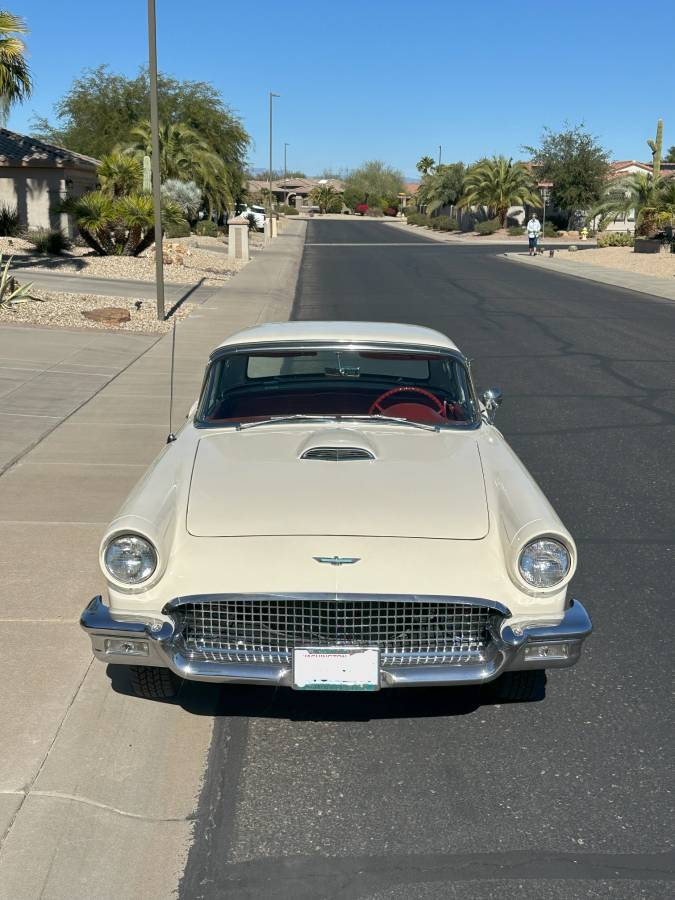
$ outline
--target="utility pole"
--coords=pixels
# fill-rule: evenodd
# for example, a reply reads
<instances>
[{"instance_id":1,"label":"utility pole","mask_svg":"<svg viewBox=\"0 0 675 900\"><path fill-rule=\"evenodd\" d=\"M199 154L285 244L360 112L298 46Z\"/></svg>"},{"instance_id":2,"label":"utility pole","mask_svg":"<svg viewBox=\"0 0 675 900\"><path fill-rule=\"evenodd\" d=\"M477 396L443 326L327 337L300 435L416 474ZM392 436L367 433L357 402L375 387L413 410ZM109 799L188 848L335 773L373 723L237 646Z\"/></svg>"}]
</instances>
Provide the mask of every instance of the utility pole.
<instances>
[{"instance_id":1,"label":"utility pole","mask_svg":"<svg viewBox=\"0 0 675 900\"><path fill-rule=\"evenodd\" d=\"M161 184L158 105L158 83L156 37L156 21L155 0L148 0L148 22L150 101L152 145L152 186L154 213L157 314L159 320L165 320L164 274L163 269L163 237L161 215Z\"/></svg>"},{"instance_id":2,"label":"utility pole","mask_svg":"<svg viewBox=\"0 0 675 900\"><path fill-rule=\"evenodd\" d=\"M442 150L442 145L439 145L438 160L438 166L442 165L441 164Z\"/></svg>"}]
</instances>

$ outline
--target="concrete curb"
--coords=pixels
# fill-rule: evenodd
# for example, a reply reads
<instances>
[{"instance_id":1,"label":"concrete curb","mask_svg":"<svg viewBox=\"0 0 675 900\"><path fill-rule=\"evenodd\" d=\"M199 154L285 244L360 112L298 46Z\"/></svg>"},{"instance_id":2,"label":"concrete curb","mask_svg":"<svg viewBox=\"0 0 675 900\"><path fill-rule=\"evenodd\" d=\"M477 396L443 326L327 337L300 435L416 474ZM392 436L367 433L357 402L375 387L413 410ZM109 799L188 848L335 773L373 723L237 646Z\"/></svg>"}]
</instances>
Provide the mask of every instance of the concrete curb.
<instances>
[{"instance_id":1,"label":"concrete curb","mask_svg":"<svg viewBox=\"0 0 675 900\"><path fill-rule=\"evenodd\" d=\"M584 279L668 300L675 300L675 279L670 279L634 273L612 268L597 266L587 263L569 263L554 257L531 257L524 253L507 252L502 254L505 259L563 275Z\"/></svg>"}]
</instances>

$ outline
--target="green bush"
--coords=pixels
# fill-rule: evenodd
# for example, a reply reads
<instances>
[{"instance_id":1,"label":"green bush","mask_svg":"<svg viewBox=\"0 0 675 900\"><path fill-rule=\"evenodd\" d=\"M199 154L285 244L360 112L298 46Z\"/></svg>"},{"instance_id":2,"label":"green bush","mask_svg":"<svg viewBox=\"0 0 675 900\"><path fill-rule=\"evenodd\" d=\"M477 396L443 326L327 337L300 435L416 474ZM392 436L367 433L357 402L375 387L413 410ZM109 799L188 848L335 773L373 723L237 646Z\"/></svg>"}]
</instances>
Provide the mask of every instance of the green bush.
<instances>
[{"instance_id":1,"label":"green bush","mask_svg":"<svg viewBox=\"0 0 675 900\"><path fill-rule=\"evenodd\" d=\"M0 236L6 236L10 237L15 236L20 232L20 224L17 206L11 207L4 204L0 206Z\"/></svg>"},{"instance_id":2,"label":"green bush","mask_svg":"<svg viewBox=\"0 0 675 900\"><path fill-rule=\"evenodd\" d=\"M558 229L554 223L547 221L544 226L543 231L543 236L548 237L558 237Z\"/></svg>"},{"instance_id":3,"label":"green bush","mask_svg":"<svg viewBox=\"0 0 675 900\"><path fill-rule=\"evenodd\" d=\"M380 207L374 206L369 208L365 213L366 216L373 217L384 217L384 210Z\"/></svg>"},{"instance_id":4,"label":"green bush","mask_svg":"<svg viewBox=\"0 0 675 900\"><path fill-rule=\"evenodd\" d=\"M279 212L286 215L298 215L299 213L298 209L293 206L285 204L281 204L278 208Z\"/></svg>"},{"instance_id":5,"label":"green bush","mask_svg":"<svg viewBox=\"0 0 675 900\"><path fill-rule=\"evenodd\" d=\"M597 235L597 246L601 248L607 247L626 246L634 246L634 235L626 232L608 232Z\"/></svg>"},{"instance_id":6,"label":"green bush","mask_svg":"<svg viewBox=\"0 0 675 900\"><path fill-rule=\"evenodd\" d=\"M495 219L487 220L476 223L475 228L476 233L484 236L494 234L500 227L500 221L496 217Z\"/></svg>"},{"instance_id":7,"label":"green bush","mask_svg":"<svg viewBox=\"0 0 675 900\"><path fill-rule=\"evenodd\" d=\"M191 233L190 227L188 221L184 221L165 225L165 236L168 238L174 238L189 237Z\"/></svg>"},{"instance_id":8,"label":"green bush","mask_svg":"<svg viewBox=\"0 0 675 900\"><path fill-rule=\"evenodd\" d=\"M431 221L429 217L423 214L415 212L407 215L407 223L420 226L428 226Z\"/></svg>"},{"instance_id":9,"label":"green bush","mask_svg":"<svg viewBox=\"0 0 675 900\"><path fill-rule=\"evenodd\" d=\"M511 236L522 236L525 234L525 230L524 226L516 225L508 227L508 234Z\"/></svg>"},{"instance_id":10,"label":"green bush","mask_svg":"<svg viewBox=\"0 0 675 900\"><path fill-rule=\"evenodd\" d=\"M459 230L459 225L456 219L446 216L439 216L437 217L432 217L428 222L429 227L435 230L446 232L455 231Z\"/></svg>"},{"instance_id":11,"label":"green bush","mask_svg":"<svg viewBox=\"0 0 675 900\"><path fill-rule=\"evenodd\" d=\"M197 222L194 230L197 235L201 236L218 237L218 226L211 220L205 219Z\"/></svg>"},{"instance_id":12,"label":"green bush","mask_svg":"<svg viewBox=\"0 0 675 900\"><path fill-rule=\"evenodd\" d=\"M24 233L24 238L32 244L37 252L55 255L60 255L63 251L68 249L71 245L69 238L61 231L57 229L53 229L39 228L41 229L31 230Z\"/></svg>"}]
</instances>

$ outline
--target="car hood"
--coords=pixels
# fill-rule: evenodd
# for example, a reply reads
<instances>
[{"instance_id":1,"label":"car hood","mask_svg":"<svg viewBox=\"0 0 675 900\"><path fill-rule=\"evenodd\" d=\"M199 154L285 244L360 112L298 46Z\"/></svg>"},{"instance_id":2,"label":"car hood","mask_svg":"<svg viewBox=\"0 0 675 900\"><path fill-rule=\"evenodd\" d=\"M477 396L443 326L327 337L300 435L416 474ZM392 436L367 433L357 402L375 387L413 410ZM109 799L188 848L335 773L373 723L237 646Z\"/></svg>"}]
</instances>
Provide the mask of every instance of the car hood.
<instances>
[{"instance_id":1,"label":"car hood","mask_svg":"<svg viewBox=\"0 0 675 900\"><path fill-rule=\"evenodd\" d=\"M296 535L357 535L377 537L411 537L478 541L488 533L489 517L480 455L474 434L448 431L429 432L390 425L365 428L306 429L271 425L249 430L218 432L203 437L197 446L188 500L187 531L197 537L289 536ZM358 448L373 458L339 461L301 458L307 451L325 447Z\"/></svg>"}]
</instances>

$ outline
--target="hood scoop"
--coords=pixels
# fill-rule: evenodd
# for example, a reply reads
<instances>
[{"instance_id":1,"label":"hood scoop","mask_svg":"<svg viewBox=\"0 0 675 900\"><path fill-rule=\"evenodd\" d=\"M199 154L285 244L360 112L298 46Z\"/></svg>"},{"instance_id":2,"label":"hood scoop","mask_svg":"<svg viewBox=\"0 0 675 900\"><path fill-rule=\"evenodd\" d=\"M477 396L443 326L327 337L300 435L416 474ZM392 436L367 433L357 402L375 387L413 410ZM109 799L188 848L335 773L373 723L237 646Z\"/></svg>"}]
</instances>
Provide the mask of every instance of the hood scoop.
<instances>
[{"instance_id":1,"label":"hood scoop","mask_svg":"<svg viewBox=\"0 0 675 900\"><path fill-rule=\"evenodd\" d=\"M301 454L300 459L307 460L315 460L335 462L363 460L375 460L374 454L368 450L359 447L341 446L319 446L307 449Z\"/></svg>"}]
</instances>

